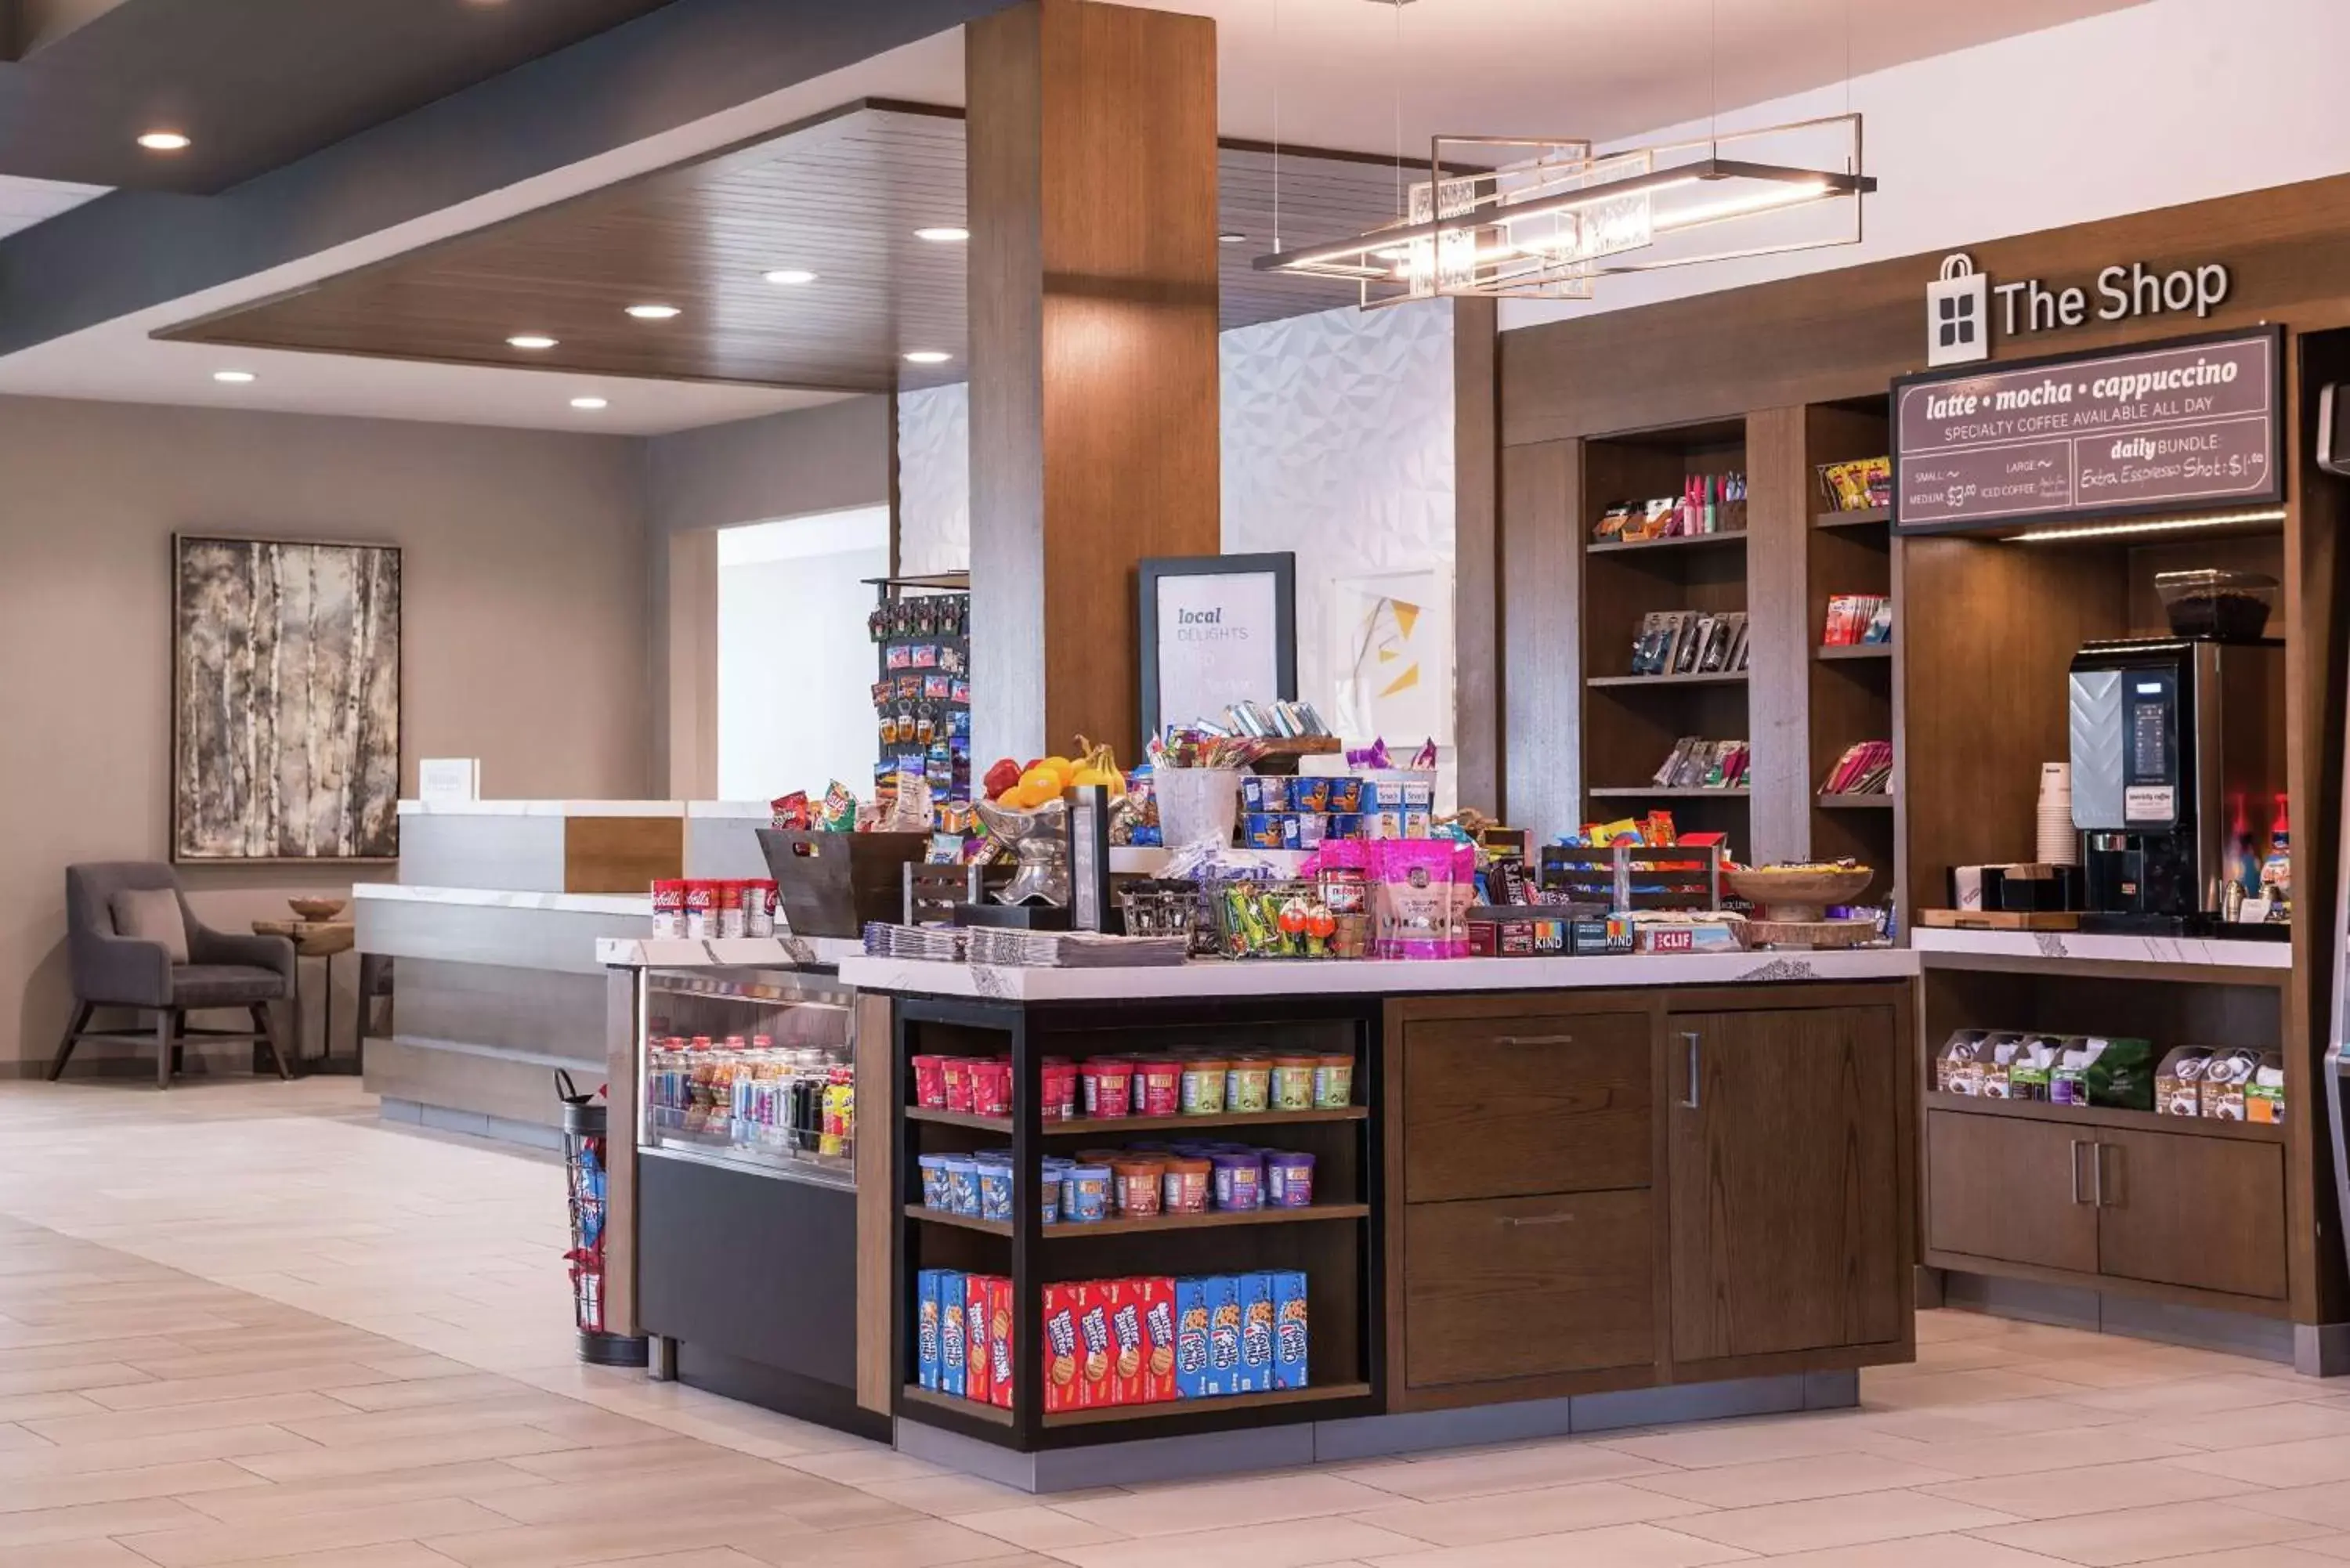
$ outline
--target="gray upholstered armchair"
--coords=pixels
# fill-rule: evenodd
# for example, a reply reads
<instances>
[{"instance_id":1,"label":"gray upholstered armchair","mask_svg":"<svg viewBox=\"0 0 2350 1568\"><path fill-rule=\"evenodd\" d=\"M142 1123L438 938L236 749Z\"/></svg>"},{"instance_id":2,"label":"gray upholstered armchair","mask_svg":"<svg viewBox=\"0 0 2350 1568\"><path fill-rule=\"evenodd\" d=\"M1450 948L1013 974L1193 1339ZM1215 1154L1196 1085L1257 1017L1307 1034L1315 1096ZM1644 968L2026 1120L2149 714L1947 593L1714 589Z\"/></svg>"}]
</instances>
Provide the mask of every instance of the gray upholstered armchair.
<instances>
[{"instance_id":1,"label":"gray upholstered armchair","mask_svg":"<svg viewBox=\"0 0 2350 1568\"><path fill-rule=\"evenodd\" d=\"M68 957L77 1008L48 1073L52 1081L61 1075L77 1044L87 1038L156 1045L158 1087L168 1087L185 1039L250 1041L266 1048L281 1078L290 1076L275 1032L270 1004L295 996L296 951L286 938L229 934L204 926L188 906L171 867L158 863L120 862L76 865L67 867ZM168 892L177 905L186 949L185 961L178 961L170 940L121 934L124 894ZM99 1007L119 1007L153 1017L152 1034L97 1032L88 1027ZM244 1009L253 1019L253 1031L188 1028L189 1010Z\"/></svg>"}]
</instances>

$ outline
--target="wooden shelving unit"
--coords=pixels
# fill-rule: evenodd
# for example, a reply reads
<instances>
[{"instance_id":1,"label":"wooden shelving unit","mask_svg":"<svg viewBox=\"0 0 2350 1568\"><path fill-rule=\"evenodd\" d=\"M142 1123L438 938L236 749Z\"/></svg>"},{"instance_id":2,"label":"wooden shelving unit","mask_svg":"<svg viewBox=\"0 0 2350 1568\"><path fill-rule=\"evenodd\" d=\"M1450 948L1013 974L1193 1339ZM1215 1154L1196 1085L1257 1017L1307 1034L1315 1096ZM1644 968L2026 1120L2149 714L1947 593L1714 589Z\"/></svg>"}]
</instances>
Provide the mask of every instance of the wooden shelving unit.
<instances>
[{"instance_id":1,"label":"wooden shelving unit","mask_svg":"<svg viewBox=\"0 0 2350 1568\"><path fill-rule=\"evenodd\" d=\"M1835 661L1849 659L1890 659L1894 655L1894 645L1889 643L1850 645L1820 645L1815 651L1815 657L1822 661Z\"/></svg>"},{"instance_id":2,"label":"wooden shelving unit","mask_svg":"<svg viewBox=\"0 0 2350 1568\"><path fill-rule=\"evenodd\" d=\"M1688 535L1645 540L1594 541L1587 545L1588 553L1600 554L1676 550L1745 544L1747 530L1738 529L1708 534ZM1709 470L1698 470L1690 472L1719 472Z\"/></svg>"},{"instance_id":3,"label":"wooden shelving unit","mask_svg":"<svg viewBox=\"0 0 2350 1568\"><path fill-rule=\"evenodd\" d=\"M1870 507L1857 509L1824 512L1815 515L1814 525L1822 529L1830 529L1882 525L1889 522L1891 510L1887 507ZM1828 459L1832 462L1844 460ZM1878 453L1862 455L1883 455Z\"/></svg>"},{"instance_id":4,"label":"wooden shelving unit","mask_svg":"<svg viewBox=\"0 0 2350 1568\"><path fill-rule=\"evenodd\" d=\"M1587 678L1586 685L1593 688L1627 690L1708 685L1739 685L1748 682L1749 672L1744 670L1656 675L1616 675Z\"/></svg>"},{"instance_id":5,"label":"wooden shelving unit","mask_svg":"<svg viewBox=\"0 0 2350 1568\"><path fill-rule=\"evenodd\" d=\"M2276 1144L2286 1142L2283 1124L2260 1124L2206 1117L2161 1115L2152 1112L2114 1107L2062 1106L2043 1102L1990 1098L1929 1092L1926 1101L1929 1111L2002 1116L2014 1119L2064 1124L2079 1127L2139 1131Z\"/></svg>"},{"instance_id":6,"label":"wooden shelving unit","mask_svg":"<svg viewBox=\"0 0 2350 1568\"><path fill-rule=\"evenodd\" d=\"M1589 789L1585 792L1592 799L1644 799L1688 801L1729 800L1742 801L1751 798L1751 789L1744 787L1719 788L1694 787L1670 788L1649 785L1646 786L1613 786Z\"/></svg>"},{"instance_id":7,"label":"wooden shelving unit","mask_svg":"<svg viewBox=\"0 0 2350 1568\"><path fill-rule=\"evenodd\" d=\"M1240 1012L1210 1004L1135 1002L1035 1009L1009 1002L899 999L890 1054L891 1184L884 1211L894 1222L896 1302L886 1387L898 1388L897 1415L1024 1453L1274 1422L1367 1414L1377 1408L1373 1367L1382 1355L1384 1275L1374 1266L1378 1187L1378 1003L1310 999L1252 1003ZM1275 1270L1305 1273L1311 1316L1306 1388L1046 1413L1043 1333L1045 1290L1054 1283L1154 1276L1240 1275ZM1174 1055L1208 1049L1225 1054L1243 1047L1265 1055L1351 1054L1357 1104L1332 1109L1046 1121L1038 1112L1044 1059L1133 1053ZM1045 1224L1040 1212L1041 1161L1057 1149L1111 1149L1146 1139L1162 1147L1189 1136L1235 1139L1314 1156L1314 1205ZM920 1272L939 1268L1009 1279L1013 1293L1013 1406L1008 1410L922 1389L913 1324ZM956 1215L922 1205L921 1155L1009 1147L1014 1168L1015 1209L1009 1221ZM910 1105L913 1055L1012 1056L1014 1115L991 1118Z\"/></svg>"},{"instance_id":8,"label":"wooden shelving unit","mask_svg":"<svg viewBox=\"0 0 2350 1568\"><path fill-rule=\"evenodd\" d=\"M1892 793L1858 793L1833 794L1823 792L1816 796L1815 805L1821 810L1892 810L1897 804Z\"/></svg>"}]
</instances>

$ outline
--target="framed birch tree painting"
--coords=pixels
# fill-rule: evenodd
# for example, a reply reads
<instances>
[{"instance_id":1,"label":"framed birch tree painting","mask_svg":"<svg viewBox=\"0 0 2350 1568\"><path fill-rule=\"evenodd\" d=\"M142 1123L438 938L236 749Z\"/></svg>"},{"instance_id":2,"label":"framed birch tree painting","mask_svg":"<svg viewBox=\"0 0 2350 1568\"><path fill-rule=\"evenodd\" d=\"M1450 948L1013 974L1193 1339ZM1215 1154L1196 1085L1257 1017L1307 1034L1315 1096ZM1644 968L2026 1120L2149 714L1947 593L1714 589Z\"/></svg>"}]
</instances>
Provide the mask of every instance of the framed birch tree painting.
<instances>
[{"instance_id":1,"label":"framed birch tree painting","mask_svg":"<svg viewBox=\"0 0 2350 1568\"><path fill-rule=\"evenodd\" d=\"M400 553L391 546L174 535L172 857L180 862L370 861L396 858L400 766Z\"/></svg>"}]
</instances>

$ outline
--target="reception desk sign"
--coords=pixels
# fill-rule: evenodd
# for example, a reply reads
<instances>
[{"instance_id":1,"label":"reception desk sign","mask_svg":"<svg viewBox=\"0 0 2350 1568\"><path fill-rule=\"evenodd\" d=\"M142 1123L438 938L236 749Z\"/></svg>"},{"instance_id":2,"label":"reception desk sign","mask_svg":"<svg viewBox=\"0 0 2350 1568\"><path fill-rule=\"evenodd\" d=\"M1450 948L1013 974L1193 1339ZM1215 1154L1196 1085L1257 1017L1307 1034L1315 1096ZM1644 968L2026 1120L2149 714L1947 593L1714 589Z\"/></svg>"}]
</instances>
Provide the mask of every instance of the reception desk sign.
<instances>
[{"instance_id":1,"label":"reception desk sign","mask_svg":"<svg viewBox=\"0 0 2350 1568\"><path fill-rule=\"evenodd\" d=\"M2282 330L2269 328L2175 340L2138 349L1922 374L1896 380L1892 392L1894 526L1906 535L2011 529L2020 524L2220 510L2281 501Z\"/></svg>"}]
</instances>

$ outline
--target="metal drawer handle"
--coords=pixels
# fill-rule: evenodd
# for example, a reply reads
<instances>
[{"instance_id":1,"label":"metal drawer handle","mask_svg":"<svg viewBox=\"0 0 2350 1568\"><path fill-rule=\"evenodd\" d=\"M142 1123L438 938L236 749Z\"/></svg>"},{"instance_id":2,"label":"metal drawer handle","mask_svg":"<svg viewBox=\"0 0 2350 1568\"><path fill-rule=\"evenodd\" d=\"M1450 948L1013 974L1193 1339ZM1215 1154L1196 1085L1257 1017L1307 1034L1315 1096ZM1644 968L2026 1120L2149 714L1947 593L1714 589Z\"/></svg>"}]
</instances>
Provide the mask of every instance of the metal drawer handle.
<instances>
[{"instance_id":1,"label":"metal drawer handle","mask_svg":"<svg viewBox=\"0 0 2350 1568\"><path fill-rule=\"evenodd\" d=\"M2106 1146L2100 1141L2091 1144L2092 1162L2092 1200L2095 1207L2102 1209L2106 1206L2106 1199L2104 1170L2104 1156Z\"/></svg>"},{"instance_id":2,"label":"metal drawer handle","mask_svg":"<svg viewBox=\"0 0 2350 1568\"><path fill-rule=\"evenodd\" d=\"M2085 1140L2074 1139L2068 1141L2071 1186L2071 1202L2077 1207L2083 1200L2079 1155L2085 1145Z\"/></svg>"},{"instance_id":3,"label":"metal drawer handle","mask_svg":"<svg viewBox=\"0 0 2350 1568\"><path fill-rule=\"evenodd\" d=\"M1557 1212L1547 1215L1533 1216L1503 1216L1500 1222L1506 1227L1514 1228L1525 1228L1570 1223L1575 1217L1572 1212Z\"/></svg>"},{"instance_id":4,"label":"metal drawer handle","mask_svg":"<svg viewBox=\"0 0 2350 1568\"><path fill-rule=\"evenodd\" d=\"M1698 1031L1683 1032L1681 1037L1686 1044L1688 1085L1687 1096L1681 1101L1682 1107L1693 1110L1700 1108L1700 1035Z\"/></svg>"},{"instance_id":5,"label":"metal drawer handle","mask_svg":"<svg viewBox=\"0 0 2350 1568\"><path fill-rule=\"evenodd\" d=\"M1575 1044L1575 1035L1563 1033L1547 1035L1503 1035L1496 1037L1496 1044L1507 1046L1564 1045Z\"/></svg>"}]
</instances>

